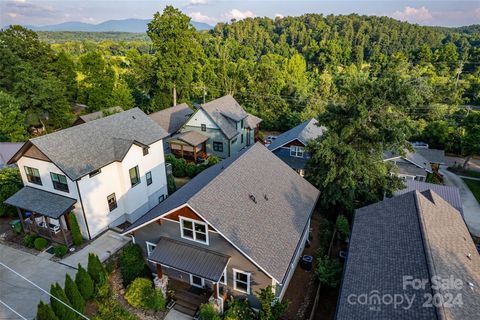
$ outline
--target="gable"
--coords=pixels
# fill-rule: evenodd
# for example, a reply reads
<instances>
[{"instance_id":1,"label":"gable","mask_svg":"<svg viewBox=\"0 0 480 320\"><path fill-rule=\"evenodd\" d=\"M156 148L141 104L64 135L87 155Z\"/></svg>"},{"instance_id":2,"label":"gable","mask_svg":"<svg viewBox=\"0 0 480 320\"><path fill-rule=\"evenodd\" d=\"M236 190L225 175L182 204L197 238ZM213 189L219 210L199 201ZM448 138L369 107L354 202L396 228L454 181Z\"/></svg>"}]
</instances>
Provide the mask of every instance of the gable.
<instances>
[{"instance_id":1,"label":"gable","mask_svg":"<svg viewBox=\"0 0 480 320\"><path fill-rule=\"evenodd\" d=\"M30 145L25 151L17 156L19 158L22 156L24 156L32 158L49 162L51 162L49 158L37 147L34 145Z\"/></svg>"},{"instance_id":2,"label":"gable","mask_svg":"<svg viewBox=\"0 0 480 320\"><path fill-rule=\"evenodd\" d=\"M211 118L201 109L200 109L195 112L187 122L185 125L187 126L200 127L201 127L201 124L205 124L207 128L212 129L219 129L219 128Z\"/></svg>"},{"instance_id":3,"label":"gable","mask_svg":"<svg viewBox=\"0 0 480 320\"><path fill-rule=\"evenodd\" d=\"M282 146L282 147L286 148L290 148L290 146L296 146L305 147L305 144L299 140L297 139L294 140L289 142Z\"/></svg>"},{"instance_id":4,"label":"gable","mask_svg":"<svg viewBox=\"0 0 480 320\"><path fill-rule=\"evenodd\" d=\"M199 221L207 224L210 232L215 230L203 219L193 211L190 207L186 206L185 207L179 208L179 209L164 216L163 215L162 219L174 220L172 221L180 222L180 217L188 218L192 220Z\"/></svg>"}]
</instances>

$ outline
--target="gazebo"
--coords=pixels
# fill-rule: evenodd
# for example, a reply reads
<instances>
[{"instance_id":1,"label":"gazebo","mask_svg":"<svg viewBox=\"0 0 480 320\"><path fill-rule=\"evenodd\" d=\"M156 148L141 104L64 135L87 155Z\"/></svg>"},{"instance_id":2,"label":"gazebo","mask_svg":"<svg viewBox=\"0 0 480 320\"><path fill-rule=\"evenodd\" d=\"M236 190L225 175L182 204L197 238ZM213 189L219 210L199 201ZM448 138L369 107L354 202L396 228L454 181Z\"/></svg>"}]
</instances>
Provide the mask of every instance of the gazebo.
<instances>
[{"instance_id":1,"label":"gazebo","mask_svg":"<svg viewBox=\"0 0 480 320\"><path fill-rule=\"evenodd\" d=\"M196 162L198 158L206 158L207 155L206 150L206 143L209 137L204 135L199 132L195 131L189 131L184 133L179 134L173 137L168 141L171 152L175 155L182 158L188 158L192 159Z\"/></svg>"},{"instance_id":2,"label":"gazebo","mask_svg":"<svg viewBox=\"0 0 480 320\"><path fill-rule=\"evenodd\" d=\"M26 186L5 201L5 203L13 206L17 208L18 215L24 231L35 233L52 241L70 246L73 244L72 237L69 228L69 221L68 214L72 211L77 200L51 192Z\"/></svg>"}]
</instances>

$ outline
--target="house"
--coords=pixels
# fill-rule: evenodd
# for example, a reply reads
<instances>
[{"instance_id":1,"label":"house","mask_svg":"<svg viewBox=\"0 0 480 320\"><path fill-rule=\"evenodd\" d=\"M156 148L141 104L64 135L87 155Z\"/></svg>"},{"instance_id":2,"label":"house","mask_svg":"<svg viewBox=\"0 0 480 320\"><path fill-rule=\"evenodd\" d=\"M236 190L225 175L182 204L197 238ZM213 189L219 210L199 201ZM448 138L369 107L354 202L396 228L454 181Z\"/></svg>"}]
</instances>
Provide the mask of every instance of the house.
<instances>
[{"instance_id":1,"label":"house","mask_svg":"<svg viewBox=\"0 0 480 320\"><path fill-rule=\"evenodd\" d=\"M183 103L178 105L164 109L154 113L149 114L149 117L153 120L168 133L169 137L179 132L182 126L187 122L190 117L194 112L186 103Z\"/></svg>"},{"instance_id":2,"label":"house","mask_svg":"<svg viewBox=\"0 0 480 320\"><path fill-rule=\"evenodd\" d=\"M116 106L114 107L108 108L103 110L83 115L79 115L73 124L73 126L81 124L102 118L106 116L110 115L124 111L120 106Z\"/></svg>"},{"instance_id":3,"label":"house","mask_svg":"<svg viewBox=\"0 0 480 320\"><path fill-rule=\"evenodd\" d=\"M322 136L326 128L318 125L318 121L312 118L285 132L278 136L267 148L276 155L288 165L296 171L303 177L305 173L305 167L310 155L304 150L310 140Z\"/></svg>"},{"instance_id":4,"label":"house","mask_svg":"<svg viewBox=\"0 0 480 320\"><path fill-rule=\"evenodd\" d=\"M439 166L445 164L445 154L444 150L436 149L431 149L427 147L415 147L415 152L419 154L427 160L428 160L434 169L437 170Z\"/></svg>"},{"instance_id":5,"label":"house","mask_svg":"<svg viewBox=\"0 0 480 320\"><path fill-rule=\"evenodd\" d=\"M384 152L383 157L384 157L383 161L390 161L394 163L398 168L397 176L406 180L410 180L425 181L429 173L431 174L432 172L431 163L420 154L414 151L405 150L405 156L404 156L390 152Z\"/></svg>"},{"instance_id":6,"label":"house","mask_svg":"<svg viewBox=\"0 0 480 320\"><path fill-rule=\"evenodd\" d=\"M337 320L352 319L360 320L391 319L476 319L480 313L480 258L467 228L459 212L433 190L420 191L415 190L356 210L353 225L336 314Z\"/></svg>"},{"instance_id":7,"label":"house","mask_svg":"<svg viewBox=\"0 0 480 320\"><path fill-rule=\"evenodd\" d=\"M245 147L252 145L255 141L258 134L259 126L261 119L246 112L234 98L230 95L216 99L200 106L180 130L180 135L172 137L169 141L169 146L172 153L178 156L191 158L195 160L198 154L204 155L208 155L212 154L221 158L226 158L236 153ZM192 131L198 132L195 134L190 134L187 138L183 135ZM187 139L193 137L194 139Z\"/></svg>"},{"instance_id":8,"label":"house","mask_svg":"<svg viewBox=\"0 0 480 320\"><path fill-rule=\"evenodd\" d=\"M17 151L21 148L24 143L22 142L0 142L0 169L8 165L7 164L7 163Z\"/></svg>"},{"instance_id":9,"label":"house","mask_svg":"<svg viewBox=\"0 0 480 320\"><path fill-rule=\"evenodd\" d=\"M169 282L176 290L177 304L184 306L189 303L181 300L181 289L203 288L213 293L214 298L222 304L227 294L247 298L254 308L260 308L260 304L254 293L271 284L277 298L282 299L302 252L309 234L310 219L320 192L270 152L259 142L200 173L188 183L139 219L123 232L132 236L134 242L141 246L160 283ZM190 311L194 312L197 306L190 306Z\"/></svg>"},{"instance_id":10,"label":"house","mask_svg":"<svg viewBox=\"0 0 480 320\"><path fill-rule=\"evenodd\" d=\"M91 239L110 227L116 226L126 221L134 221L167 197L166 179L162 139L168 134L139 109L136 108L29 140L9 161L18 165L25 187L4 202L17 208L24 228L53 240L70 244L71 240L69 232L69 213L74 212L84 238Z\"/></svg>"}]
</instances>

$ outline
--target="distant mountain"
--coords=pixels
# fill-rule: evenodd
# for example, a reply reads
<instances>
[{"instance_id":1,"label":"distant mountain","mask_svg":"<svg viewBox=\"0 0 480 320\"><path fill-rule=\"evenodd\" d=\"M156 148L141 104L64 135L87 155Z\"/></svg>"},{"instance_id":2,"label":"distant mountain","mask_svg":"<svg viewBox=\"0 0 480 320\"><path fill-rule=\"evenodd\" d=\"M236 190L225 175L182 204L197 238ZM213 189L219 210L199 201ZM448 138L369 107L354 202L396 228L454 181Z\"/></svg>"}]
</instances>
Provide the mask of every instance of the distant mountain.
<instances>
[{"instance_id":1,"label":"distant mountain","mask_svg":"<svg viewBox=\"0 0 480 320\"><path fill-rule=\"evenodd\" d=\"M68 22L52 25L38 26L28 25L24 26L35 31L72 31L95 32L125 32L142 33L147 31L147 25L152 19L126 19L124 20L110 20L97 24L92 24L80 22ZM209 30L213 28L211 25L204 23L192 21L193 26L198 30Z\"/></svg>"}]
</instances>

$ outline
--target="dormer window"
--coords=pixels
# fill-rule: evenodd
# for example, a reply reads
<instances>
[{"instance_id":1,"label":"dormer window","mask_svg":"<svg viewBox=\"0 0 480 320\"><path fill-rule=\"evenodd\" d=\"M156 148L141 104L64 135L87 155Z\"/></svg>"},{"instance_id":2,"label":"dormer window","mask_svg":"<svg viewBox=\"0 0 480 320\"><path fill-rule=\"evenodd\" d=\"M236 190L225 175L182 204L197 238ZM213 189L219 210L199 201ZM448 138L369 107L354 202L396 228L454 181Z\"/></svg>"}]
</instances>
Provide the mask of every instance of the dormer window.
<instances>
[{"instance_id":1,"label":"dormer window","mask_svg":"<svg viewBox=\"0 0 480 320\"><path fill-rule=\"evenodd\" d=\"M42 183L38 169L25 166L24 168L26 173L27 180L31 183L42 185Z\"/></svg>"},{"instance_id":2,"label":"dormer window","mask_svg":"<svg viewBox=\"0 0 480 320\"><path fill-rule=\"evenodd\" d=\"M181 238L187 239L198 242L208 245L208 227L206 223L182 217L180 218L181 232Z\"/></svg>"},{"instance_id":3,"label":"dormer window","mask_svg":"<svg viewBox=\"0 0 480 320\"><path fill-rule=\"evenodd\" d=\"M304 147L296 146L290 146L290 156L297 157L303 157L304 151Z\"/></svg>"}]
</instances>

